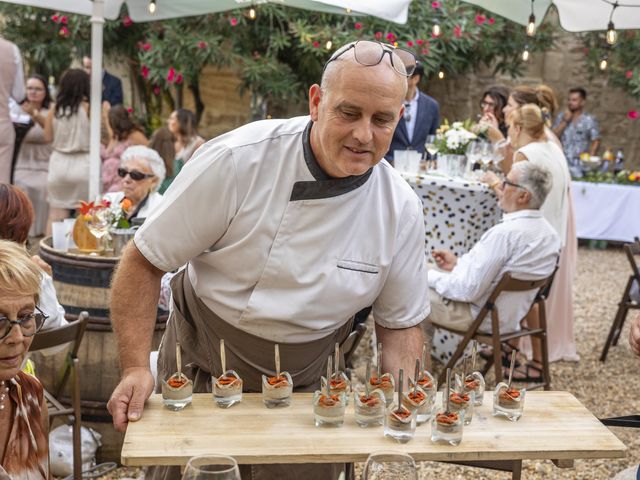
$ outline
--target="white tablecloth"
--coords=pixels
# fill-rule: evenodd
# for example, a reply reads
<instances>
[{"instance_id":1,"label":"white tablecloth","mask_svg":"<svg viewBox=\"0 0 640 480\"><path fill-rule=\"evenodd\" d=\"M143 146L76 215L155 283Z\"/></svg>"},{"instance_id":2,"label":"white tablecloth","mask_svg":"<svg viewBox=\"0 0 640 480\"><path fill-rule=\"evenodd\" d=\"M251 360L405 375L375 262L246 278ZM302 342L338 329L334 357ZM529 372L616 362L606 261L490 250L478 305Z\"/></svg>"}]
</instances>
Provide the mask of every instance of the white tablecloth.
<instances>
[{"instance_id":1,"label":"white tablecloth","mask_svg":"<svg viewBox=\"0 0 640 480\"><path fill-rule=\"evenodd\" d=\"M425 219L425 243L427 254L434 249L447 249L459 256L469 251L480 238L484 232L500 221L501 214L495 195L486 185L476 181L425 174L402 174L422 201Z\"/></svg>"},{"instance_id":2,"label":"white tablecloth","mask_svg":"<svg viewBox=\"0 0 640 480\"><path fill-rule=\"evenodd\" d=\"M495 195L486 185L476 181L426 174L419 175L403 173L403 176L422 200L425 219L425 245L427 256L434 248L451 250L459 257L470 250L485 232L500 221L502 214ZM457 347L462 337L436 327L432 341L432 355L444 364L448 361Z\"/></svg>"},{"instance_id":3,"label":"white tablecloth","mask_svg":"<svg viewBox=\"0 0 640 480\"><path fill-rule=\"evenodd\" d=\"M572 181L572 190L575 211L577 238L626 242L633 242L634 236L640 236L640 187L623 185Z\"/></svg>"}]
</instances>

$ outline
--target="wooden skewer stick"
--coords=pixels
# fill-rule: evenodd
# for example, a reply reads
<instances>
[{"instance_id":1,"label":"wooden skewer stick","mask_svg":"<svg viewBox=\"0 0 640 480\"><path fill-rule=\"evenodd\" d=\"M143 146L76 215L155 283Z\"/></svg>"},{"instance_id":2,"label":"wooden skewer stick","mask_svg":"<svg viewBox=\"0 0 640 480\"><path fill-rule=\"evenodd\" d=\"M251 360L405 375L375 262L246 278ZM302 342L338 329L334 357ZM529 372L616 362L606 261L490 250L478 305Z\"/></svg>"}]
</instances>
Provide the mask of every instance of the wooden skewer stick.
<instances>
[{"instance_id":1,"label":"wooden skewer stick","mask_svg":"<svg viewBox=\"0 0 640 480\"><path fill-rule=\"evenodd\" d=\"M516 352L514 349L512 352L510 365L509 372L508 382L507 386L508 390L511 389L511 386L514 368L515 368Z\"/></svg>"},{"instance_id":2,"label":"wooden skewer stick","mask_svg":"<svg viewBox=\"0 0 640 480\"><path fill-rule=\"evenodd\" d=\"M329 354L327 368L327 375L325 387L325 393L328 399L330 396L330 387L332 368L332 358Z\"/></svg>"},{"instance_id":3,"label":"wooden skewer stick","mask_svg":"<svg viewBox=\"0 0 640 480\"><path fill-rule=\"evenodd\" d=\"M275 359L276 375L276 379L279 379L280 375L280 358L279 345L275 343Z\"/></svg>"},{"instance_id":4,"label":"wooden skewer stick","mask_svg":"<svg viewBox=\"0 0 640 480\"><path fill-rule=\"evenodd\" d=\"M226 371L226 356L224 339L220 339L220 355L222 372L222 376L224 376Z\"/></svg>"}]
</instances>

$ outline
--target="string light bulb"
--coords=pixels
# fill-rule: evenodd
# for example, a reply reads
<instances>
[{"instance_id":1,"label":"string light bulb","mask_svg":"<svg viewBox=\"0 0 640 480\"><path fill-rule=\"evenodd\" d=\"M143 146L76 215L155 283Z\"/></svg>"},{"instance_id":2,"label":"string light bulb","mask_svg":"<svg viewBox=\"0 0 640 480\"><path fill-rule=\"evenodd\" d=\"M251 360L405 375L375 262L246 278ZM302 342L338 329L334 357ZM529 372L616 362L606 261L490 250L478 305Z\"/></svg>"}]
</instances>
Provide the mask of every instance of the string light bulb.
<instances>
[{"instance_id":1,"label":"string light bulb","mask_svg":"<svg viewBox=\"0 0 640 480\"><path fill-rule=\"evenodd\" d=\"M608 66L608 59L606 55L601 59L601 60L599 64L599 69L602 71L606 70Z\"/></svg>"},{"instance_id":2,"label":"string light bulb","mask_svg":"<svg viewBox=\"0 0 640 480\"><path fill-rule=\"evenodd\" d=\"M526 45L522 53L522 61L526 62L528 61L530 57L530 53L528 45L527 47Z\"/></svg>"},{"instance_id":3,"label":"string light bulb","mask_svg":"<svg viewBox=\"0 0 640 480\"><path fill-rule=\"evenodd\" d=\"M256 10L256 9L252 7L249 9L248 16L250 20L255 20L257 15Z\"/></svg>"},{"instance_id":4,"label":"string light bulb","mask_svg":"<svg viewBox=\"0 0 640 480\"><path fill-rule=\"evenodd\" d=\"M527 37L528 36L532 37L535 35L536 31L536 23L535 25L536 20L535 15L531 12L526 30Z\"/></svg>"},{"instance_id":5,"label":"string light bulb","mask_svg":"<svg viewBox=\"0 0 640 480\"><path fill-rule=\"evenodd\" d=\"M440 70L438 74L438 78L441 80L445 78L445 75L444 71Z\"/></svg>"},{"instance_id":6,"label":"string light bulb","mask_svg":"<svg viewBox=\"0 0 640 480\"><path fill-rule=\"evenodd\" d=\"M332 41L330 40L328 40L325 45L326 50L331 50L333 45Z\"/></svg>"},{"instance_id":7,"label":"string light bulb","mask_svg":"<svg viewBox=\"0 0 640 480\"><path fill-rule=\"evenodd\" d=\"M606 40L609 45L613 45L616 43L617 39L617 33L615 29L614 23L611 21L609 21L606 34Z\"/></svg>"},{"instance_id":8,"label":"string light bulb","mask_svg":"<svg viewBox=\"0 0 640 480\"><path fill-rule=\"evenodd\" d=\"M150 2L148 8L149 13L154 14L156 10L156 0L150 0Z\"/></svg>"},{"instance_id":9,"label":"string light bulb","mask_svg":"<svg viewBox=\"0 0 640 480\"><path fill-rule=\"evenodd\" d=\"M351 14L352 10L351 8L346 8L346 12L347 14Z\"/></svg>"},{"instance_id":10,"label":"string light bulb","mask_svg":"<svg viewBox=\"0 0 640 480\"><path fill-rule=\"evenodd\" d=\"M435 23L432 28L432 33L434 37L439 37L441 34L441 28L439 24L440 23Z\"/></svg>"}]
</instances>

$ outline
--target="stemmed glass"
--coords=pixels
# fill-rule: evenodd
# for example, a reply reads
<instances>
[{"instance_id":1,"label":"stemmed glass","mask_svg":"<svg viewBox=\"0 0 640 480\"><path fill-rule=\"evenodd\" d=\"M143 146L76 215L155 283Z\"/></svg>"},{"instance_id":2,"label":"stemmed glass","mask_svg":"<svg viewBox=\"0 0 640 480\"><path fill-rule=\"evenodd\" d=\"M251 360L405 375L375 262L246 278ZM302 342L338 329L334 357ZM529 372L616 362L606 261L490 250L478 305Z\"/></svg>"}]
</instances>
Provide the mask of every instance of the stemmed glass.
<instances>
[{"instance_id":1,"label":"stemmed glass","mask_svg":"<svg viewBox=\"0 0 640 480\"><path fill-rule=\"evenodd\" d=\"M413 459L410 455L398 452L388 451L381 451L370 454L366 462L363 472L363 480L383 480L391 478L399 480L418 480L418 476L415 463Z\"/></svg>"},{"instance_id":2,"label":"stemmed glass","mask_svg":"<svg viewBox=\"0 0 640 480\"><path fill-rule=\"evenodd\" d=\"M93 236L97 239L98 245L98 250L102 250L102 238L109 234L109 228L113 219L113 216L111 211L106 204L98 199L94 204L94 206L90 209L86 218L86 225Z\"/></svg>"},{"instance_id":3,"label":"stemmed glass","mask_svg":"<svg viewBox=\"0 0 640 480\"><path fill-rule=\"evenodd\" d=\"M241 480L239 469L237 463L234 458L228 456L218 455L204 455L191 458L188 463L182 476L182 480Z\"/></svg>"},{"instance_id":4,"label":"stemmed glass","mask_svg":"<svg viewBox=\"0 0 640 480\"><path fill-rule=\"evenodd\" d=\"M425 148L428 153L430 158L427 158L427 168L433 168L433 164L435 163L435 156L438 151L438 149L435 143L436 139L436 135L429 135L426 137Z\"/></svg>"}]
</instances>

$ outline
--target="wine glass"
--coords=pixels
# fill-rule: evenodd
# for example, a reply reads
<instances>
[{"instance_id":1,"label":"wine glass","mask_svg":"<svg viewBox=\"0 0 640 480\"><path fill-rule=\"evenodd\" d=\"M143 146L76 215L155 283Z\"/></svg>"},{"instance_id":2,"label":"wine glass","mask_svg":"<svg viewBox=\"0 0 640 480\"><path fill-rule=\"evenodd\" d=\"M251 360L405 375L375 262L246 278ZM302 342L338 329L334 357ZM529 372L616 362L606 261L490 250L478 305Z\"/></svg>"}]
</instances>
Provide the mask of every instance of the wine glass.
<instances>
[{"instance_id":1,"label":"wine glass","mask_svg":"<svg viewBox=\"0 0 640 480\"><path fill-rule=\"evenodd\" d=\"M230 456L218 455L203 455L192 457L189 461L182 476L182 480L241 480L239 469L236 460Z\"/></svg>"},{"instance_id":2,"label":"wine glass","mask_svg":"<svg viewBox=\"0 0 640 480\"><path fill-rule=\"evenodd\" d=\"M366 462L363 472L363 480L383 480L391 478L399 480L418 480L418 476L415 463L413 459L410 455L398 452L388 451L381 451L370 454Z\"/></svg>"},{"instance_id":3,"label":"wine glass","mask_svg":"<svg viewBox=\"0 0 640 480\"><path fill-rule=\"evenodd\" d=\"M102 250L102 240L104 236L108 234L112 219L112 213L110 209L100 202L96 201L95 206L90 209L86 218L86 225L90 232L98 240L98 250Z\"/></svg>"},{"instance_id":4,"label":"wine glass","mask_svg":"<svg viewBox=\"0 0 640 480\"><path fill-rule=\"evenodd\" d=\"M485 142L487 141L481 143L480 152L481 162L483 163L485 171L493 161L493 146L491 142Z\"/></svg>"},{"instance_id":5,"label":"wine glass","mask_svg":"<svg viewBox=\"0 0 640 480\"><path fill-rule=\"evenodd\" d=\"M438 151L438 149L435 143L436 139L436 135L427 135L425 143L425 148L429 155L427 159L427 168L431 168L430 167L429 163L433 163L436 155Z\"/></svg>"}]
</instances>

